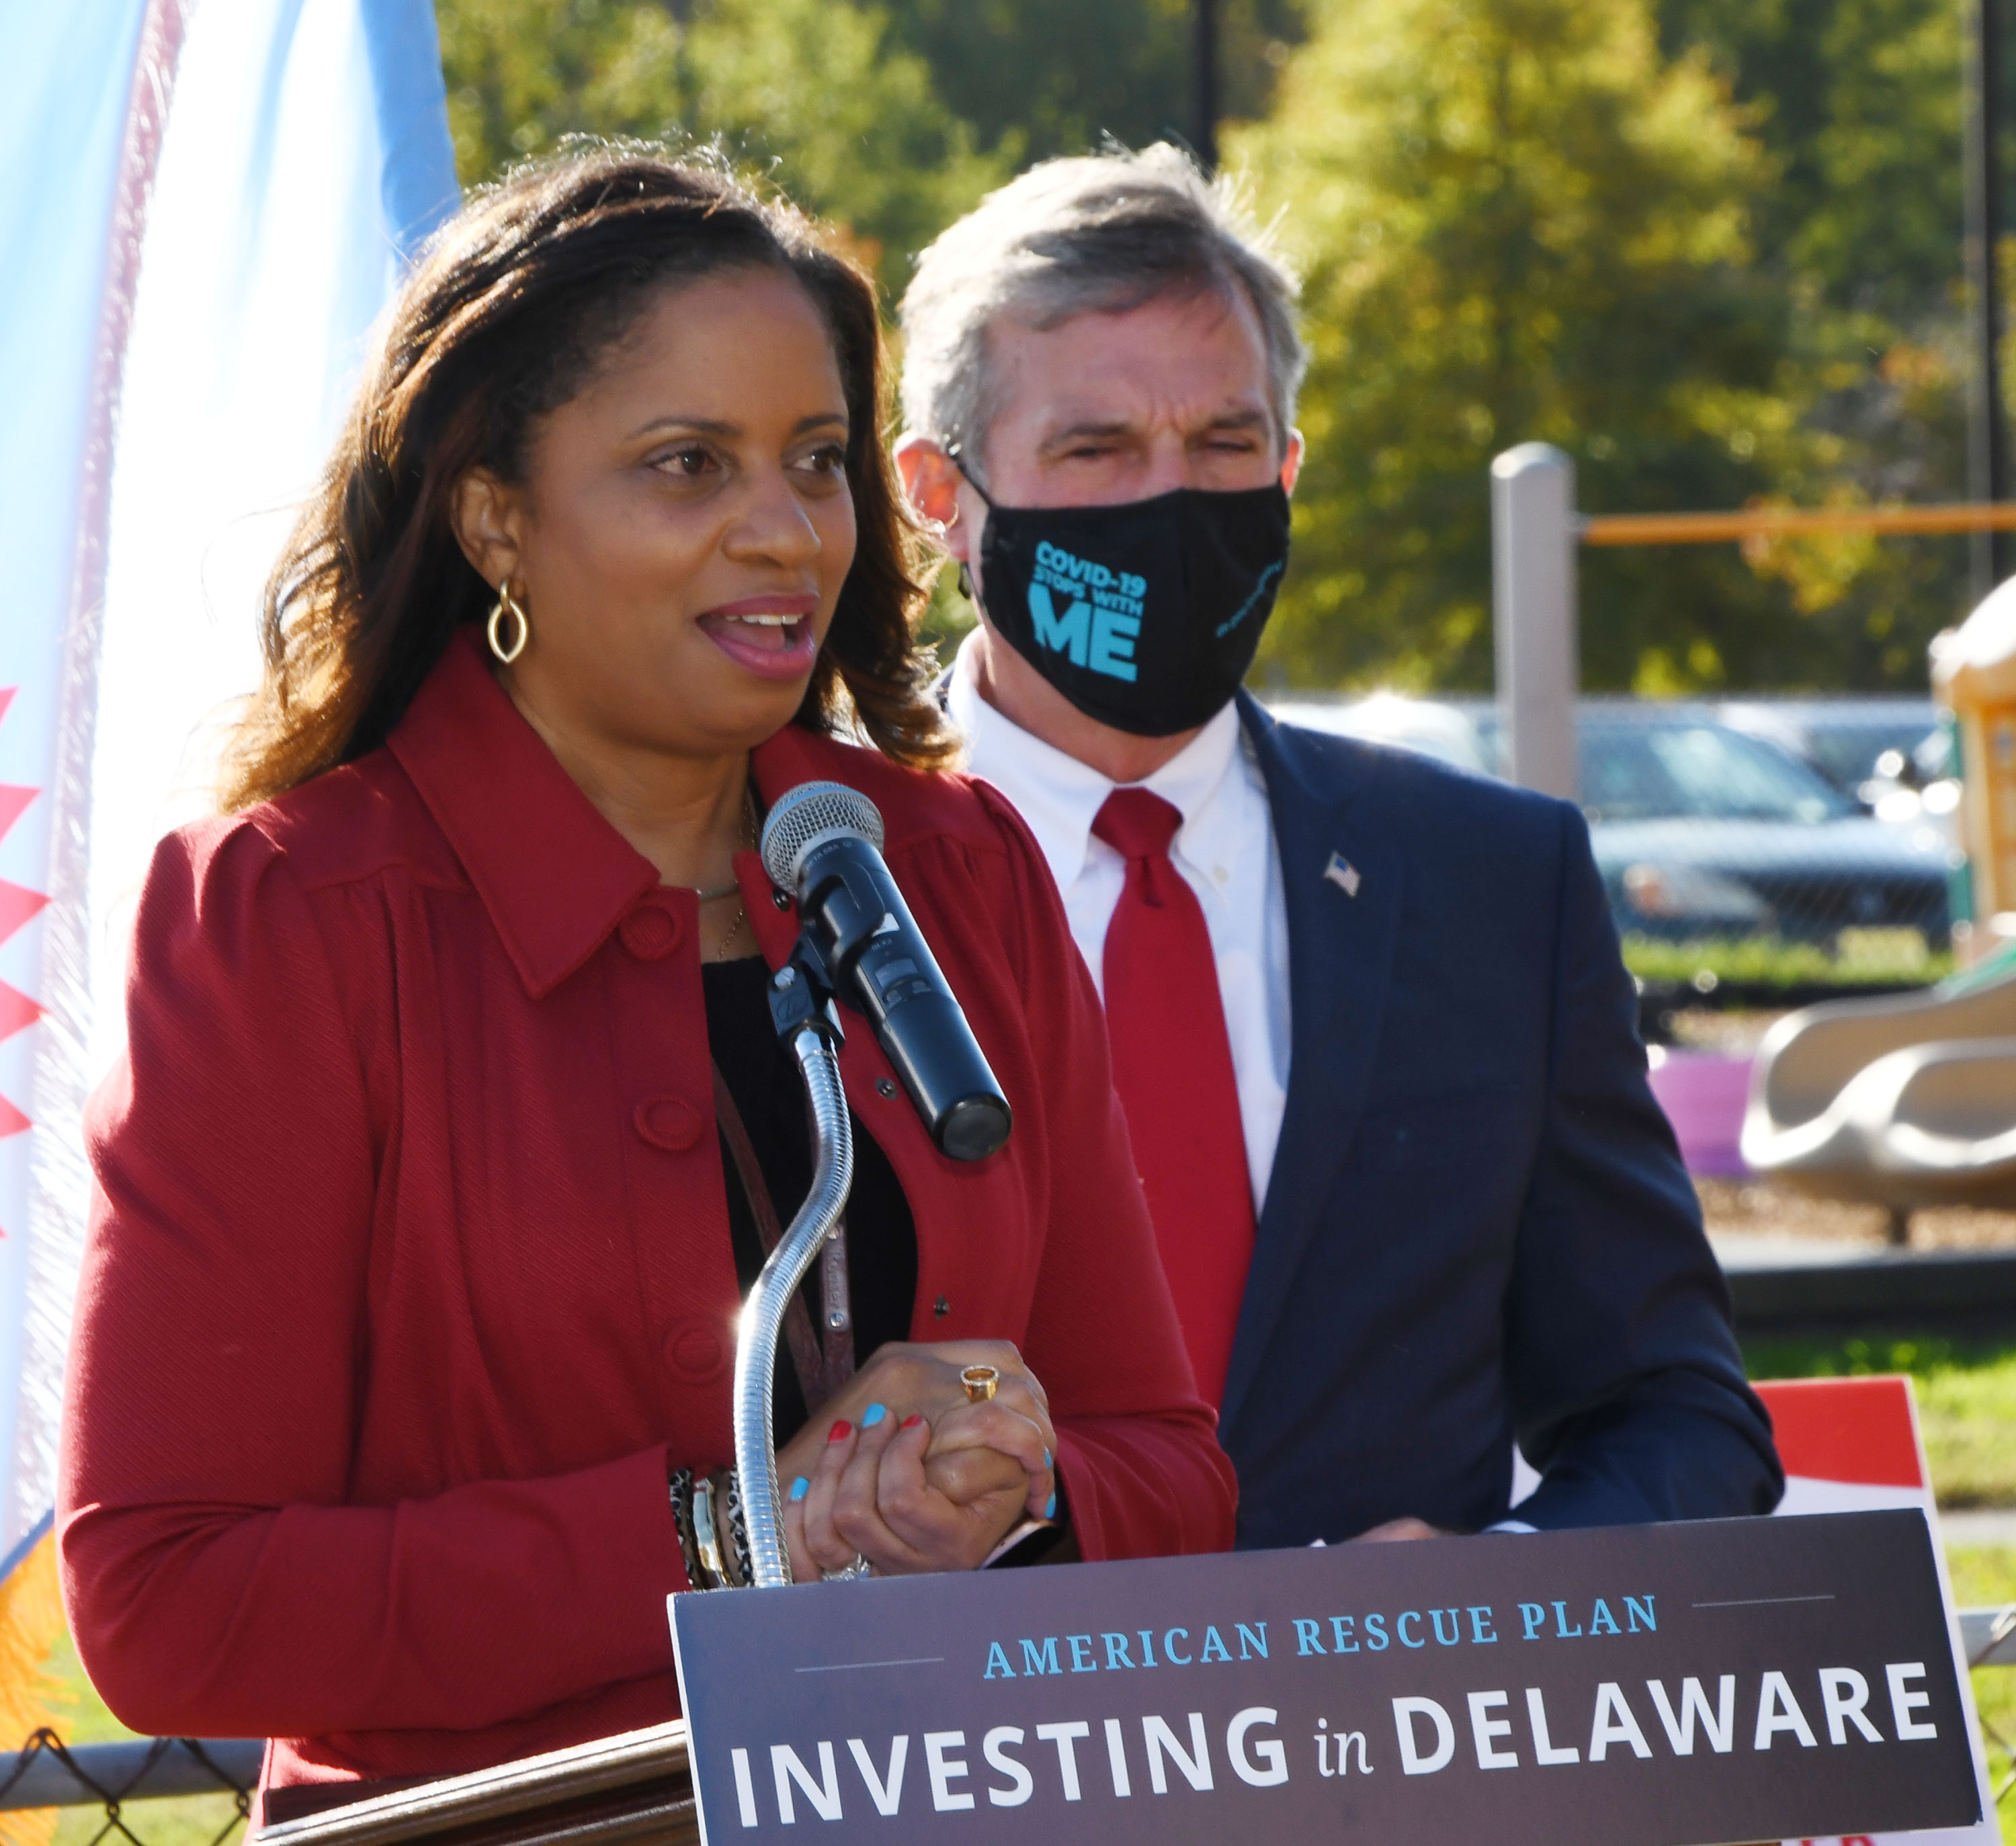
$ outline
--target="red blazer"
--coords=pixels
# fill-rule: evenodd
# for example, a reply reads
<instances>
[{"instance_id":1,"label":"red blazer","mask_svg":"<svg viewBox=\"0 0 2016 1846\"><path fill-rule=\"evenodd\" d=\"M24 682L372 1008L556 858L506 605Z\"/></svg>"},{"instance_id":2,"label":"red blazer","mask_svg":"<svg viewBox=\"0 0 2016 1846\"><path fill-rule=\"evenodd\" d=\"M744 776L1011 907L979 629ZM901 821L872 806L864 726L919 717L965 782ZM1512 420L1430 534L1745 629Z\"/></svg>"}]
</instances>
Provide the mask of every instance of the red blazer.
<instances>
[{"instance_id":1,"label":"red blazer","mask_svg":"<svg viewBox=\"0 0 2016 1846\"><path fill-rule=\"evenodd\" d=\"M151 1733L269 1736L268 1783L455 1772L675 1716L664 1596L686 1587L668 1502L668 1468L726 1464L736 1286L718 1151L693 894L668 887L594 810L459 640L383 749L259 808L171 835L157 851L135 925L128 1056L92 1100L86 1132L98 1186L70 1352L57 1523L70 1628L93 1682L125 1723ZM1016 1111L1008 1148L977 1166L938 1156L858 1015L841 1060L852 1107L889 1156L914 1211L920 1269L912 1337L1013 1340L1048 1389L1072 1520L1090 1559L1228 1547L1234 1481L1193 1385L1114 1095L1098 1006L1038 851L1005 801L982 783L902 771L873 753L788 727L754 754L756 783L768 801L805 779L841 779L870 796L887 822L887 857ZM737 865L763 953L779 963L796 935L753 853Z\"/></svg>"}]
</instances>

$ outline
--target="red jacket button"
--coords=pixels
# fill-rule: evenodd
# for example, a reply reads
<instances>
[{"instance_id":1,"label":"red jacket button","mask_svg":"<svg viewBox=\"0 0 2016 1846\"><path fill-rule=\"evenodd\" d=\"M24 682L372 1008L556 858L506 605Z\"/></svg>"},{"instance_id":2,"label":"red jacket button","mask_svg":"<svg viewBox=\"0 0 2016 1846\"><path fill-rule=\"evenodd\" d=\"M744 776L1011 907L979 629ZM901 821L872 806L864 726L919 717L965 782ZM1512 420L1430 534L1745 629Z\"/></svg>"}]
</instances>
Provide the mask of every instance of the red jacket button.
<instances>
[{"instance_id":1,"label":"red jacket button","mask_svg":"<svg viewBox=\"0 0 2016 1846\"><path fill-rule=\"evenodd\" d=\"M682 932L679 917L648 898L621 920L617 932L625 948L636 958L646 961L663 959L677 947Z\"/></svg>"},{"instance_id":2,"label":"red jacket button","mask_svg":"<svg viewBox=\"0 0 2016 1846\"><path fill-rule=\"evenodd\" d=\"M675 1323L664 1340L664 1354L669 1370L682 1382L701 1386L715 1381L729 1369L731 1352L725 1331L710 1319L690 1316Z\"/></svg>"},{"instance_id":3,"label":"red jacket button","mask_svg":"<svg viewBox=\"0 0 2016 1846\"><path fill-rule=\"evenodd\" d=\"M632 1120L641 1138L654 1146L671 1151L682 1151L691 1148L700 1139L705 1125L701 1114L689 1103L677 1097L667 1096L646 1099L637 1105Z\"/></svg>"}]
</instances>

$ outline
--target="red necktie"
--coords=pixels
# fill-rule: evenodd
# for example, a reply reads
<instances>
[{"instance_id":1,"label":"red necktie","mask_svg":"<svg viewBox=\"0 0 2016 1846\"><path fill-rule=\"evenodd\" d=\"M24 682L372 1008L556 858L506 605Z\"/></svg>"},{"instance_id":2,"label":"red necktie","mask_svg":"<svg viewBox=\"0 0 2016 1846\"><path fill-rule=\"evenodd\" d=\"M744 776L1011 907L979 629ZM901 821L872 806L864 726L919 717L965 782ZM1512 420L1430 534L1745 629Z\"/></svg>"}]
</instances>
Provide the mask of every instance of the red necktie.
<instances>
[{"instance_id":1,"label":"red necktie","mask_svg":"<svg viewBox=\"0 0 2016 1846\"><path fill-rule=\"evenodd\" d=\"M1174 805L1143 788L1120 788L1107 797L1092 831L1126 858L1125 883L1104 941L1103 982L1116 1084L1200 1393L1215 1405L1222 1394L1255 1235L1251 1192L1231 1053L1209 934L1199 901L1168 855L1183 816Z\"/></svg>"}]
</instances>

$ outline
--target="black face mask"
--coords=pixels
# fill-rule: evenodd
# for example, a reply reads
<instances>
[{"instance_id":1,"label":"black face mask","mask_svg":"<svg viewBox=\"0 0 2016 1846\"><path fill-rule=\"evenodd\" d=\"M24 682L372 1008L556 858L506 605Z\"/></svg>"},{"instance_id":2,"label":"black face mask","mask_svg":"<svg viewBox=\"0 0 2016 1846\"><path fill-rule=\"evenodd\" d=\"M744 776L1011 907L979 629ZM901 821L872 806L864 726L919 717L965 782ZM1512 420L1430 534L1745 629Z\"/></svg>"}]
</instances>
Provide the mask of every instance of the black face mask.
<instances>
[{"instance_id":1,"label":"black face mask","mask_svg":"<svg viewBox=\"0 0 2016 1846\"><path fill-rule=\"evenodd\" d=\"M1184 489L1122 505L1049 508L990 508L980 552L986 612L994 628L1075 707L1100 722L1135 735L1163 737L1201 725L1231 700L1247 673L1273 606L1289 551L1290 517L1287 494L1279 484L1238 492Z\"/></svg>"}]
</instances>

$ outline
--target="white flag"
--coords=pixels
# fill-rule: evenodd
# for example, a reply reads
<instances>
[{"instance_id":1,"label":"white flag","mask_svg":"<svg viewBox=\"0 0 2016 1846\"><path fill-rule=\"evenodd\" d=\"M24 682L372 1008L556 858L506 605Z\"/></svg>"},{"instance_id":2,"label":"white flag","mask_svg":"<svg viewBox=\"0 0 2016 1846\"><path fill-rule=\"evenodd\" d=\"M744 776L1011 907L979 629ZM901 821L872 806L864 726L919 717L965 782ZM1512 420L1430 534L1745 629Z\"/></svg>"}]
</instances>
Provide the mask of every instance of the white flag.
<instances>
[{"instance_id":1,"label":"white flag","mask_svg":"<svg viewBox=\"0 0 2016 1846\"><path fill-rule=\"evenodd\" d=\"M258 593L270 560L333 441L373 327L418 244L458 202L431 0L79 0L0 8L0 1681L38 1621L9 1603L45 1604L49 1548L63 1373L89 1186L78 1130L82 1103L123 1044L122 981L134 900L155 839L210 807L219 718L257 682Z\"/></svg>"}]
</instances>

